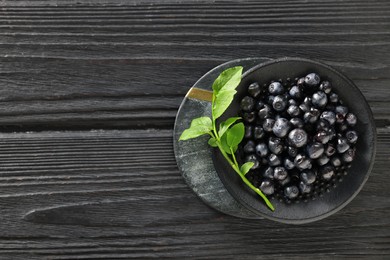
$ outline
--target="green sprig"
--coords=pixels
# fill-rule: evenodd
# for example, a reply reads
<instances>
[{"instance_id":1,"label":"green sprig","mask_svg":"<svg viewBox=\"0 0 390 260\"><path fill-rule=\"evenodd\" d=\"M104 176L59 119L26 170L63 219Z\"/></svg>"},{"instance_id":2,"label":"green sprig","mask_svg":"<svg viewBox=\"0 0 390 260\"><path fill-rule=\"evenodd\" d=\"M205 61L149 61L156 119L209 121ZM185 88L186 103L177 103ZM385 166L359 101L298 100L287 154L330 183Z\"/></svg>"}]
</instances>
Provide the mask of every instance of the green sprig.
<instances>
[{"instance_id":1,"label":"green sprig","mask_svg":"<svg viewBox=\"0 0 390 260\"><path fill-rule=\"evenodd\" d=\"M213 147L218 147L221 153L234 170L240 177L244 183L261 197L269 208L274 212L274 207L261 190L254 186L252 184L245 176L255 164L252 162L247 162L240 166L239 165L235 156L238 146L244 138L245 128L243 122L237 122L242 118L238 117L233 117L229 118L220 124L219 128L217 130L216 120L224 113L231 103L236 93L236 88L239 84L241 80L243 67L238 66L224 70L214 82L212 86L213 91L212 104L212 118L206 117L201 117L193 119L189 128L183 131L179 139L180 140L188 140L206 134L210 135L210 139L208 140L208 144Z\"/></svg>"}]
</instances>

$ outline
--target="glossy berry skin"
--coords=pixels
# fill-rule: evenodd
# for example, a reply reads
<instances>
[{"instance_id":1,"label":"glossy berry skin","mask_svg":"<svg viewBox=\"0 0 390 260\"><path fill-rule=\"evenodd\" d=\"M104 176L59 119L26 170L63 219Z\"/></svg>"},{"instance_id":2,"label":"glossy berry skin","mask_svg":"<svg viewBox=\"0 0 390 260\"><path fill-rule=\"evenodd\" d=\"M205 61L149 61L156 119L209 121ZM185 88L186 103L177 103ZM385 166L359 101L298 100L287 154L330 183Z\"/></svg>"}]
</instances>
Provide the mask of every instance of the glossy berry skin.
<instances>
[{"instance_id":1,"label":"glossy berry skin","mask_svg":"<svg viewBox=\"0 0 390 260\"><path fill-rule=\"evenodd\" d=\"M321 114L320 118L326 120L331 125L333 125L336 121L336 114L334 112L330 111L325 111Z\"/></svg>"},{"instance_id":2,"label":"glossy berry skin","mask_svg":"<svg viewBox=\"0 0 390 260\"><path fill-rule=\"evenodd\" d=\"M318 131L325 130L323 131L327 131L332 128L331 127L330 123L327 120L323 119L320 118L317 122L316 125L316 130Z\"/></svg>"},{"instance_id":3,"label":"glossy berry skin","mask_svg":"<svg viewBox=\"0 0 390 260\"><path fill-rule=\"evenodd\" d=\"M265 103L263 101L259 100L257 101L256 101L255 105L255 109L258 110L262 109L264 107Z\"/></svg>"},{"instance_id":4,"label":"glossy berry skin","mask_svg":"<svg viewBox=\"0 0 390 260\"><path fill-rule=\"evenodd\" d=\"M258 111L258 118L261 120L265 120L265 119L270 117L271 113L271 109L270 106L265 104L263 108Z\"/></svg>"},{"instance_id":5,"label":"glossy berry skin","mask_svg":"<svg viewBox=\"0 0 390 260\"><path fill-rule=\"evenodd\" d=\"M285 137L288 133L291 127L291 125L289 121L287 119L283 118L278 118L273 126L273 133L278 137Z\"/></svg>"},{"instance_id":6,"label":"glossy berry skin","mask_svg":"<svg viewBox=\"0 0 390 260\"><path fill-rule=\"evenodd\" d=\"M320 90L327 94L331 93L332 89L331 83L328 81L325 81L321 82L321 83L319 87Z\"/></svg>"},{"instance_id":7,"label":"glossy berry skin","mask_svg":"<svg viewBox=\"0 0 390 260\"><path fill-rule=\"evenodd\" d=\"M263 138L265 136L265 132L263 128L260 126L255 126L253 130L253 135L254 139L258 140Z\"/></svg>"},{"instance_id":8,"label":"glossy berry skin","mask_svg":"<svg viewBox=\"0 0 390 260\"><path fill-rule=\"evenodd\" d=\"M303 86L305 83L305 78L303 77L299 78L297 81L297 85L299 86Z\"/></svg>"},{"instance_id":9,"label":"glossy berry skin","mask_svg":"<svg viewBox=\"0 0 390 260\"><path fill-rule=\"evenodd\" d=\"M318 74L314 73L309 73L311 74L306 75L305 80L305 85L311 87L312 87L316 86L320 84L320 78Z\"/></svg>"},{"instance_id":10,"label":"glossy berry skin","mask_svg":"<svg viewBox=\"0 0 390 260\"><path fill-rule=\"evenodd\" d=\"M322 108L326 106L328 101L327 96L324 91L317 91L317 92L313 94L312 98L312 102L313 106L318 108Z\"/></svg>"},{"instance_id":11,"label":"glossy berry skin","mask_svg":"<svg viewBox=\"0 0 390 260\"><path fill-rule=\"evenodd\" d=\"M268 164L271 166L276 166L281 165L281 161L280 157L274 154L271 154L268 158Z\"/></svg>"},{"instance_id":12,"label":"glossy berry skin","mask_svg":"<svg viewBox=\"0 0 390 260\"><path fill-rule=\"evenodd\" d=\"M305 113L303 117L303 119L305 123L314 123L318 120L319 114L320 113L319 110L315 109L316 108L311 108L310 111L306 112Z\"/></svg>"},{"instance_id":13,"label":"glossy berry skin","mask_svg":"<svg viewBox=\"0 0 390 260\"><path fill-rule=\"evenodd\" d=\"M280 95L276 96L275 97L273 100L272 105L273 109L280 112L281 111L285 110L287 105L287 102L284 96Z\"/></svg>"},{"instance_id":14,"label":"glossy berry skin","mask_svg":"<svg viewBox=\"0 0 390 260\"><path fill-rule=\"evenodd\" d=\"M275 154L279 154L282 153L283 149L283 143L281 139L279 138L274 137L270 137L269 139L268 146L269 150L273 153Z\"/></svg>"},{"instance_id":15,"label":"glossy berry skin","mask_svg":"<svg viewBox=\"0 0 390 260\"><path fill-rule=\"evenodd\" d=\"M273 182L270 180L264 180L259 187L262 192L266 195L271 195L273 194L275 189L274 188Z\"/></svg>"},{"instance_id":16,"label":"glossy berry skin","mask_svg":"<svg viewBox=\"0 0 390 260\"><path fill-rule=\"evenodd\" d=\"M335 155L336 149L332 144L328 144L325 149L325 152L324 152L326 156L330 157L330 155L331 157L334 153Z\"/></svg>"},{"instance_id":17,"label":"glossy berry skin","mask_svg":"<svg viewBox=\"0 0 390 260\"><path fill-rule=\"evenodd\" d=\"M243 120L247 123L252 123L256 120L256 116L255 112L247 112L249 113L244 113L243 116Z\"/></svg>"},{"instance_id":18,"label":"glossy berry skin","mask_svg":"<svg viewBox=\"0 0 390 260\"><path fill-rule=\"evenodd\" d=\"M263 127L264 131L268 132L272 132L273 131L273 127L275 123L275 120L270 118L268 118L264 120Z\"/></svg>"},{"instance_id":19,"label":"glossy berry skin","mask_svg":"<svg viewBox=\"0 0 390 260\"><path fill-rule=\"evenodd\" d=\"M256 82L255 82L251 84L250 84L248 88L248 92L251 96L255 98L261 94L261 89L260 85Z\"/></svg>"},{"instance_id":20,"label":"glossy berry skin","mask_svg":"<svg viewBox=\"0 0 390 260\"><path fill-rule=\"evenodd\" d=\"M300 177L300 178L304 183L309 184L313 184L315 182L316 178L316 174L311 170L305 170L301 172Z\"/></svg>"},{"instance_id":21,"label":"glossy berry skin","mask_svg":"<svg viewBox=\"0 0 390 260\"><path fill-rule=\"evenodd\" d=\"M288 99L287 97L288 101L289 102L287 102L289 106L296 105L294 106L298 106L298 102L297 101L293 99Z\"/></svg>"},{"instance_id":22,"label":"glossy berry skin","mask_svg":"<svg viewBox=\"0 0 390 260\"><path fill-rule=\"evenodd\" d=\"M297 117L294 117L290 119L290 123L293 128L301 128L305 125L304 124L303 120Z\"/></svg>"},{"instance_id":23,"label":"glossy berry skin","mask_svg":"<svg viewBox=\"0 0 390 260\"><path fill-rule=\"evenodd\" d=\"M305 113L306 112L310 111L310 106L307 104L303 103L299 105L299 109L303 112Z\"/></svg>"},{"instance_id":24,"label":"glossy berry skin","mask_svg":"<svg viewBox=\"0 0 390 260\"><path fill-rule=\"evenodd\" d=\"M298 106L294 105L290 105L287 109L287 113L292 117L293 117L297 116L301 114L301 111Z\"/></svg>"},{"instance_id":25,"label":"glossy berry skin","mask_svg":"<svg viewBox=\"0 0 390 260\"><path fill-rule=\"evenodd\" d=\"M288 173L286 169L283 167L279 166L274 168L274 179L280 180L284 180L288 175Z\"/></svg>"},{"instance_id":26,"label":"glossy berry skin","mask_svg":"<svg viewBox=\"0 0 390 260\"><path fill-rule=\"evenodd\" d=\"M290 90L289 91L289 95L293 98L298 99L302 99L303 95L302 88L299 86L292 86Z\"/></svg>"},{"instance_id":27,"label":"glossy berry skin","mask_svg":"<svg viewBox=\"0 0 390 260\"><path fill-rule=\"evenodd\" d=\"M272 95L278 95L283 93L284 91L284 89L281 83L279 82L274 82L270 84L268 88L268 92Z\"/></svg>"},{"instance_id":28,"label":"glossy berry skin","mask_svg":"<svg viewBox=\"0 0 390 260\"><path fill-rule=\"evenodd\" d=\"M336 118L336 122L338 123L342 123L344 120L348 112L348 109L344 106L336 106L335 110Z\"/></svg>"},{"instance_id":29,"label":"glossy berry skin","mask_svg":"<svg viewBox=\"0 0 390 260\"><path fill-rule=\"evenodd\" d=\"M316 160L318 165L321 166L325 165L326 164L330 161L330 157L329 157L325 154L323 154Z\"/></svg>"},{"instance_id":30,"label":"glossy berry skin","mask_svg":"<svg viewBox=\"0 0 390 260\"><path fill-rule=\"evenodd\" d=\"M300 154L299 154L295 157L294 162L295 166L300 170L302 170L311 168L311 162L309 158L304 155Z\"/></svg>"},{"instance_id":31,"label":"glossy berry skin","mask_svg":"<svg viewBox=\"0 0 390 260\"><path fill-rule=\"evenodd\" d=\"M245 132L244 137L247 139L249 139L253 137L253 127L250 125L246 125L245 128Z\"/></svg>"},{"instance_id":32,"label":"glossy berry skin","mask_svg":"<svg viewBox=\"0 0 390 260\"><path fill-rule=\"evenodd\" d=\"M310 193L312 189L311 185L306 184L305 182L301 181L299 184L299 188L301 192L301 193L305 194L303 193Z\"/></svg>"},{"instance_id":33,"label":"glossy berry skin","mask_svg":"<svg viewBox=\"0 0 390 260\"><path fill-rule=\"evenodd\" d=\"M273 102L275 98L275 96L273 95L268 95L270 96L266 96L264 100L268 105L272 106Z\"/></svg>"},{"instance_id":34,"label":"glossy berry skin","mask_svg":"<svg viewBox=\"0 0 390 260\"><path fill-rule=\"evenodd\" d=\"M279 184L282 186L284 186L290 183L291 179L290 176L288 176L283 180L279 181Z\"/></svg>"},{"instance_id":35,"label":"glossy berry skin","mask_svg":"<svg viewBox=\"0 0 390 260\"><path fill-rule=\"evenodd\" d=\"M353 144L357 142L358 138L357 132L353 130L349 130L351 131L347 131L345 135L346 138L348 143L351 144Z\"/></svg>"},{"instance_id":36,"label":"glossy berry skin","mask_svg":"<svg viewBox=\"0 0 390 260\"><path fill-rule=\"evenodd\" d=\"M250 112L253 111L255 105L255 101L252 97L248 96L245 96L241 101L240 105L242 110L246 112Z\"/></svg>"},{"instance_id":37,"label":"glossy berry skin","mask_svg":"<svg viewBox=\"0 0 390 260\"><path fill-rule=\"evenodd\" d=\"M254 142L250 140L251 141L249 141L245 144L243 148L244 152L245 153L247 154L251 154L255 152L255 144Z\"/></svg>"},{"instance_id":38,"label":"glossy berry skin","mask_svg":"<svg viewBox=\"0 0 390 260\"><path fill-rule=\"evenodd\" d=\"M341 162L342 163L339 157L337 156L333 156L330 160L330 164L334 166L334 167L338 167L341 166Z\"/></svg>"},{"instance_id":39,"label":"glossy berry skin","mask_svg":"<svg viewBox=\"0 0 390 260\"><path fill-rule=\"evenodd\" d=\"M327 165L319 169L319 173L324 180L328 180L332 178L334 174L334 167L330 165Z\"/></svg>"},{"instance_id":40,"label":"glossy berry skin","mask_svg":"<svg viewBox=\"0 0 390 260\"><path fill-rule=\"evenodd\" d=\"M290 199L294 199L294 198L298 197L299 193L299 190L297 186L293 185L291 186L289 186L285 188L284 193L286 197Z\"/></svg>"},{"instance_id":41,"label":"glossy berry skin","mask_svg":"<svg viewBox=\"0 0 390 260\"><path fill-rule=\"evenodd\" d=\"M255 150L257 155L263 158L267 156L269 151L268 152L268 148L266 144L264 143L260 143L255 146ZM244 148L245 150L245 147Z\"/></svg>"},{"instance_id":42,"label":"glossy berry skin","mask_svg":"<svg viewBox=\"0 0 390 260\"><path fill-rule=\"evenodd\" d=\"M349 126L355 126L357 122L357 118L354 114L350 113L348 113L345 118L346 121Z\"/></svg>"},{"instance_id":43,"label":"glossy berry skin","mask_svg":"<svg viewBox=\"0 0 390 260\"><path fill-rule=\"evenodd\" d=\"M341 158L344 163L348 163L352 162L355 156L355 149L349 148L351 149L349 149L345 152L343 153Z\"/></svg>"},{"instance_id":44,"label":"glossy berry skin","mask_svg":"<svg viewBox=\"0 0 390 260\"><path fill-rule=\"evenodd\" d=\"M298 154L298 149L294 147L289 146L287 149L287 152L290 157L293 158Z\"/></svg>"},{"instance_id":45,"label":"glossy berry skin","mask_svg":"<svg viewBox=\"0 0 390 260\"><path fill-rule=\"evenodd\" d=\"M337 141L337 149L338 153L343 153L350 148L350 147L346 138L339 138Z\"/></svg>"},{"instance_id":46,"label":"glossy berry skin","mask_svg":"<svg viewBox=\"0 0 390 260\"><path fill-rule=\"evenodd\" d=\"M339 98L337 94L335 93L331 93L329 96L329 101L332 103L337 103L339 100Z\"/></svg>"},{"instance_id":47,"label":"glossy berry skin","mask_svg":"<svg viewBox=\"0 0 390 260\"><path fill-rule=\"evenodd\" d=\"M260 163L257 158L254 154L250 155L247 155L245 158L245 162L253 162L254 164L251 169L254 169L252 170L259 168L260 164Z\"/></svg>"},{"instance_id":48,"label":"glossy berry skin","mask_svg":"<svg viewBox=\"0 0 390 260\"><path fill-rule=\"evenodd\" d=\"M324 151L324 147L322 143L316 142L312 143L309 143L306 147L306 152L309 157L309 158L313 159L317 159L318 158L322 155Z\"/></svg>"},{"instance_id":49,"label":"glossy berry skin","mask_svg":"<svg viewBox=\"0 0 390 260\"><path fill-rule=\"evenodd\" d=\"M286 157L283 163L283 164L285 168L285 169L290 170L294 168L295 168L295 164L294 163L291 159L287 158Z\"/></svg>"},{"instance_id":50,"label":"glossy berry skin","mask_svg":"<svg viewBox=\"0 0 390 260\"><path fill-rule=\"evenodd\" d=\"M288 141L292 147L301 147L307 144L307 138L308 138L307 134L303 129L297 128L295 129L293 129L288 135Z\"/></svg>"},{"instance_id":51,"label":"glossy berry skin","mask_svg":"<svg viewBox=\"0 0 390 260\"><path fill-rule=\"evenodd\" d=\"M264 178L266 178L273 179L274 177L274 168L270 166L268 167L264 170L262 174Z\"/></svg>"},{"instance_id":52,"label":"glossy berry skin","mask_svg":"<svg viewBox=\"0 0 390 260\"><path fill-rule=\"evenodd\" d=\"M330 139L330 135L326 131L322 130L318 132L317 132L314 137L314 138L316 141L321 143L324 144L328 143Z\"/></svg>"}]
</instances>

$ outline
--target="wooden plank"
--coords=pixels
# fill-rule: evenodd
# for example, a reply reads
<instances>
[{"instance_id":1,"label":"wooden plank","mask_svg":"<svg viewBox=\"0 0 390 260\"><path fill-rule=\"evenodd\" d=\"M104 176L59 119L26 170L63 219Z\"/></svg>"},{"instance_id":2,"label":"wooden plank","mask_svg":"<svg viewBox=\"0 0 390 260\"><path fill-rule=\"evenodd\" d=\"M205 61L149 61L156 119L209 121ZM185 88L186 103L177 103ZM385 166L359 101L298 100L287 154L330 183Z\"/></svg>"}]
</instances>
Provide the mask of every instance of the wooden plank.
<instances>
[{"instance_id":1,"label":"wooden plank","mask_svg":"<svg viewBox=\"0 0 390 260\"><path fill-rule=\"evenodd\" d=\"M212 210L198 200L184 183L178 171L174 160L170 130L128 131L45 132L37 133L17 133L1 134L0 143L0 205L2 213L0 217L0 255L15 259L26 257L30 259L96 259L103 258L118 259L167 257L242 258L267 258L284 257L293 259L299 255L306 259L314 257L382 257L389 254L390 234L390 219L382 217L390 213L388 205L390 193L387 183L389 162L390 132L383 128L378 135L378 152L373 172L363 190L345 209L323 221L303 226L282 225L266 220L243 220L227 216Z\"/></svg>"}]
</instances>

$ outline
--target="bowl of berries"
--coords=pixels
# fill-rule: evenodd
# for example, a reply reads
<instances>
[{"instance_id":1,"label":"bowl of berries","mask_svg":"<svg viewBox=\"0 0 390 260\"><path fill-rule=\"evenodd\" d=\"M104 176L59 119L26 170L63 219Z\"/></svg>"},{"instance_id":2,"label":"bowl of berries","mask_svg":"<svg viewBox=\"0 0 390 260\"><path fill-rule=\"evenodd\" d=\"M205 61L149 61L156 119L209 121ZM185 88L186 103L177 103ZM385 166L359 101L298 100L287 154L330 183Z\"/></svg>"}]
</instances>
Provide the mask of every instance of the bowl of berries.
<instances>
[{"instance_id":1,"label":"bowl of berries","mask_svg":"<svg viewBox=\"0 0 390 260\"><path fill-rule=\"evenodd\" d=\"M237 148L234 161L242 165L249 163L250 169L245 170L246 184L242 181L244 177L234 173L232 166L217 149L213 153L214 167L226 189L238 202L257 215L284 223L299 224L311 222L322 219L336 212L348 204L360 191L367 179L372 168L375 154L376 132L372 112L360 90L346 76L327 65L316 61L298 58L284 58L256 65L243 74L231 104L217 122L222 122L237 115L241 117L245 130L244 138ZM267 206L259 197L259 192L267 198Z\"/></svg>"}]
</instances>

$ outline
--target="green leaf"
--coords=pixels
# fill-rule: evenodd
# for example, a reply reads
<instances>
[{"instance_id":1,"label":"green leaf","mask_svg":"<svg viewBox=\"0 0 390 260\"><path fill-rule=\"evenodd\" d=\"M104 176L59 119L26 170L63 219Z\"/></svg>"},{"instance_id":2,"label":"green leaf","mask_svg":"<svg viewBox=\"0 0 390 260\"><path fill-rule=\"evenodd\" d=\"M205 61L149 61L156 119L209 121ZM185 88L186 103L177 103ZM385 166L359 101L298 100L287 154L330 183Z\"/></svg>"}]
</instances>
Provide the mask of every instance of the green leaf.
<instances>
[{"instance_id":1,"label":"green leaf","mask_svg":"<svg viewBox=\"0 0 390 260\"><path fill-rule=\"evenodd\" d=\"M245 128L243 123L240 123L236 124L227 131L227 143L229 146L230 147L234 147L238 146L244 137L245 132Z\"/></svg>"},{"instance_id":2,"label":"green leaf","mask_svg":"<svg viewBox=\"0 0 390 260\"><path fill-rule=\"evenodd\" d=\"M207 134L211 131L212 127L212 122L210 118L208 117L200 117L192 120L190 127L188 129L184 130L179 139L180 140L186 140L190 139L195 138L202 135Z\"/></svg>"},{"instance_id":3,"label":"green leaf","mask_svg":"<svg viewBox=\"0 0 390 260\"><path fill-rule=\"evenodd\" d=\"M242 118L240 117L233 117L229 118L225 121L221 123L219 128L218 135L221 136L228 130L228 128L238 120Z\"/></svg>"},{"instance_id":4,"label":"green leaf","mask_svg":"<svg viewBox=\"0 0 390 260\"><path fill-rule=\"evenodd\" d=\"M212 137L208 140L208 144L213 147L217 147L217 142L215 138L213 137Z\"/></svg>"},{"instance_id":5,"label":"green leaf","mask_svg":"<svg viewBox=\"0 0 390 260\"><path fill-rule=\"evenodd\" d=\"M241 66L236 66L238 67L234 67L224 70L218 77L214 82L212 86L213 91L217 94L220 90L224 89L225 90L233 90L237 87L241 80L242 73L243 67Z\"/></svg>"},{"instance_id":6,"label":"green leaf","mask_svg":"<svg viewBox=\"0 0 390 260\"><path fill-rule=\"evenodd\" d=\"M212 109L213 109L213 113L214 119L215 120L221 116L226 110L229 106L233 100L234 96L236 93L236 91L234 90L222 90L216 94Z\"/></svg>"},{"instance_id":7,"label":"green leaf","mask_svg":"<svg viewBox=\"0 0 390 260\"><path fill-rule=\"evenodd\" d=\"M220 139L220 141L222 148L227 154L231 154L230 148L228 144L227 143L227 135L223 135Z\"/></svg>"},{"instance_id":8,"label":"green leaf","mask_svg":"<svg viewBox=\"0 0 390 260\"><path fill-rule=\"evenodd\" d=\"M244 175L246 175L250 170L253 167L254 163L252 162L247 162L241 166L240 169L241 173Z\"/></svg>"}]
</instances>

